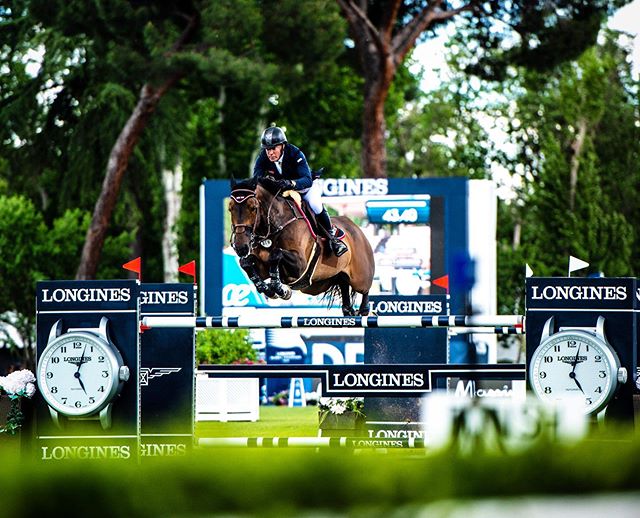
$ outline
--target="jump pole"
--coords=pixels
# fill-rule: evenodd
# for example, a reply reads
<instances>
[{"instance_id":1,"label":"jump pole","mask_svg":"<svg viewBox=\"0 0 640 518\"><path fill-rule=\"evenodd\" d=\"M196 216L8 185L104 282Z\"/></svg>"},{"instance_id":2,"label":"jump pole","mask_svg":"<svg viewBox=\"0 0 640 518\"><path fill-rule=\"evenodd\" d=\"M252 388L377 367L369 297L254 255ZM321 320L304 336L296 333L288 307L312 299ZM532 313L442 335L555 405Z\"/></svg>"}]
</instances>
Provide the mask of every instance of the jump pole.
<instances>
[{"instance_id":1,"label":"jump pole","mask_svg":"<svg viewBox=\"0 0 640 518\"><path fill-rule=\"evenodd\" d=\"M226 438L199 438L198 447L215 448L261 448L305 447L316 448L320 447L361 449L368 448L425 448L424 439L419 438L397 439L360 438L348 437L233 437Z\"/></svg>"},{"instance_id":2,"label":"jump pole","mask_svg":"<svg viewBox=\"0 0 640 518\"><path fill-rule=\"evenodd\" d=\"M141 323L142 329L159 328L273 328L430 328L495 328L490 332L501 334L521 334L524 329L524 317L520 315L471 315L425 316L421 315L393 316L388 315L376 316L312 316L280 317L269 315L252 315L248 316L167 317L151 316L142 318ZM467 334L480 331L466 331ZM509 327L514 329L509 333ZM462 329L458 332L466 332ZM520 332L515 331L520 328Z\"/></svg>"}]
</instances>

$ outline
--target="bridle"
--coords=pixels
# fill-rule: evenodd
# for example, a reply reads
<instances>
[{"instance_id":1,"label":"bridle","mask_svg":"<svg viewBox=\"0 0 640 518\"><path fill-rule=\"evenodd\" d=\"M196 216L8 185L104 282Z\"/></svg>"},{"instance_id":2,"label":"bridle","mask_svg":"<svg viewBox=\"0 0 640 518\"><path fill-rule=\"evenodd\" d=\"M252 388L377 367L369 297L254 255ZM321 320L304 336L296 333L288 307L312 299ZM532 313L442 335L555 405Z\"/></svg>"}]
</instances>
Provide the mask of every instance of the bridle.
<instances>
[{"instance_id":1,"label":"bridle","mask_svg":"<svg viewBox=\"0 0 640 518\"><path fill-rule=\"evenodd\" d=\"M255 230L258 224L260 210L258 210L254 221L253 224L233 224L230 242L231 246L235 248L233 243L236 235L246 233L252 244L255 234ZM237 204L241 205L251 198L256 198L258 205L258 209L260 208L260 201L253 190L247 189L237 189L230 194L230 198Z\"/></svg>"},{"instance_id":2,"label":"bridle","mask_svg":"<svg viewBox=\"0 0 640 518\"><path fill-rule=\"evenodd\" d=\"M273 196L266 212L267 228L267 234L264 236L257 235L256 230L259 226L262 204L260 199L253 190L247 189L236 189L230 194L230 198L237 204L241 205L251 198L256 198L258 205L257 214L253 224L233 224L230 243L235 250L234 241L235 236L245 233L248 235L250 242L250 249L254 249L256 241L260 241L263 247L265 242L272 242L270 238L281 231L292 222L301 218L294 216L283 224L272 230L270 216L276 197Z\"/></svg>"}]
</instances>

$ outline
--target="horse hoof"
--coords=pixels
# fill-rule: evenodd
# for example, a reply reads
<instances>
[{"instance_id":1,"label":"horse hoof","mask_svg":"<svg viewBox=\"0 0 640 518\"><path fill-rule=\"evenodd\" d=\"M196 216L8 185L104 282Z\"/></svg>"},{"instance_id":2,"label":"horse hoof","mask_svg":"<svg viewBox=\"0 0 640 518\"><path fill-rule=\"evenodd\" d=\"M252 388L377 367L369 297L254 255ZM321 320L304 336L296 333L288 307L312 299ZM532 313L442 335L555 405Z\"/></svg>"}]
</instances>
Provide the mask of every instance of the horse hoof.
<instances>
[{"instance_id":1,"label":"horse hoof","mask_svg":"<svg viewBox=\"0 0 640 518\"><path fill-rule=\"evenodd\" d=\"M355 316L355 311L353 307L349 306L342 306L343 317L344 316Z\"/></svg>"},{"instance_id":2,"label":"horse hoof","mask_svg":"<svg viewBox=\"0 0 640 518\"><path fill-rule=\"evenodd\" d=\"M292 294L292 289L287 286L282 285L282 289L280 295L283 300L288 300L291 298Z\"/></svg>"}]
</instances>

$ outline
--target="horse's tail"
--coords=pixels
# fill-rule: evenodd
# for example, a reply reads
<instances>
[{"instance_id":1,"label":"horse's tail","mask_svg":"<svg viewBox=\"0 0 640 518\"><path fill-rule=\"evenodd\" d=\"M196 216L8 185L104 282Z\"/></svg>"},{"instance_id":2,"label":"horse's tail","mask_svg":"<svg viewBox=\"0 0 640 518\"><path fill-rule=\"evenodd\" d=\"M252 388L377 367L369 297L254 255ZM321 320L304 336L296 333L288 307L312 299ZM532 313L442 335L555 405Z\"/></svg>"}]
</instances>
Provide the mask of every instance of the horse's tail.
<instances>
[{"instance_id":1,"label":"horse's tail","mask_svg":"<svg viewBox=\"0 0 640 518\"><path fill-rule=\"evenodd\" d=\"M334 284L322 294L321 301L326 303L328 308L332 307L336 299L341 300L341 289L339 284ZM355 300L357 293L352 289L350 289L350 302L353 307Z\"/></svg>"}]
</instances>

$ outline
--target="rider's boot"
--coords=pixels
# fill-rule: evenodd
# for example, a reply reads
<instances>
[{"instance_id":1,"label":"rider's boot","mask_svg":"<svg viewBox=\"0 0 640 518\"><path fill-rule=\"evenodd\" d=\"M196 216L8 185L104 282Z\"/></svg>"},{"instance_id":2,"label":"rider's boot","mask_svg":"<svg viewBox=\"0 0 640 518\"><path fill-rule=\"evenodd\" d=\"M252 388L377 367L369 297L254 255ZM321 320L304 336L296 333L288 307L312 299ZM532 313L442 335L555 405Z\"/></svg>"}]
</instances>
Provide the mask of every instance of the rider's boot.
<instances>
[{"instance_id":1,"label":"rider's boot","mask_svg":"<svg viewBox=\"0 0 640 518\"><path fill-rule=\"evenodd\" d=\"M338 258L348 251L347 245L341 240L336 237L336 228L332 226L329 215L325 208L321 213L316 216L318 222L326 231L329 239L331 250Z\"/></svg>"}]
</instances>

